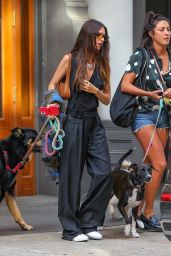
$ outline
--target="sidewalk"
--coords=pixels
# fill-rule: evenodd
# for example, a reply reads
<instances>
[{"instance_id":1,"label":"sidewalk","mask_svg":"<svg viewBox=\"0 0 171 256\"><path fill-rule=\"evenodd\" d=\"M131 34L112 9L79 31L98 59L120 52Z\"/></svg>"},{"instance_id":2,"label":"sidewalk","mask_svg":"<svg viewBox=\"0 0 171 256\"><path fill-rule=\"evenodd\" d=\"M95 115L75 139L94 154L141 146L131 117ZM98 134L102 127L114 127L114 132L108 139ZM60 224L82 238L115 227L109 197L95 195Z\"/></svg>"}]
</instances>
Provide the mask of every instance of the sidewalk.
<instances>
[{"instance_id":1,"label":"sidewalk","mask_svg":"<svg viewBox=\"0 0 171 256\"><path fill-rule=\"evenodd\" d=\"M3 203L0 208L0 256L6 256L8 255L19 256L23 255L28 256L60 256L64 255L69 256L85 256L89 255L96 256L114 256L116 255L123 256L132 255L130 256L139 255L157 255L166 256L170 250L171 244L162 233L152 232L140 232L141 236L139 239L131 238L125 238L123 221L119 219L116 221L111 221L108 215L106 215L105 226L102 232L104 237L103 241L93 241L93 240L83 243L70 242L61 239L61 226L57 217L57 198L48 196L35 196L33 197L18 197L17 201L26 222L34 226L34 230L27 232L21 231L17 224L15 224L12 218L9 214L5 204ZM156 210L159 211L159 202L156 200Z\"/></svg>"}]
</instances>

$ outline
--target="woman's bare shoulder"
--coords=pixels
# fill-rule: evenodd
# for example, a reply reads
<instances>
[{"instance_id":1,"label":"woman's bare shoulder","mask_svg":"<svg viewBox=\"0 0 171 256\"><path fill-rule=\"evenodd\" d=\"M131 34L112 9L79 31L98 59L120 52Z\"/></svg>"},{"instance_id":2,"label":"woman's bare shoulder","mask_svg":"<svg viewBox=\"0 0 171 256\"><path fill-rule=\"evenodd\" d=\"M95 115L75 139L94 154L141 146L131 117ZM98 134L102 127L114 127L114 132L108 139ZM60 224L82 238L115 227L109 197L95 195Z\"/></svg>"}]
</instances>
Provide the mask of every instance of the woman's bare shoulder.
<instances>
[{"instance_id":1,"label":"woman's bare shoulder","mask_svg":"<svg viewBox=\"0 0 171 256\"><path fill-rule=\"evenodd\" d=\"M71 54L66 54L62 57L61 62L64 66L68 66L69 61L71 56Z\"/></svg>"},{"instance_id":2,"label":"woman's bare shoulder","mask_svg":"<svg viewBox=\"0 0 171 256\"><path fill-rule=\"evenodd\" d=\"M65 67L65 70L68 66L69 62L69 55L67 54L65 54L62 58L59 63L59 66L57 67Z\"/></svg>"},{"instance_id":3,"label":"woman's bare shoulder","mask_svg":"<svg viewBox=\"0 0 171 256\"><path fill-rule=\"evenodd\" d=\"M69 60L71 56L71 54L69 53L67 54L65 54L62 59L64 62L69 62Z\"/></svg>"}]
</instances>

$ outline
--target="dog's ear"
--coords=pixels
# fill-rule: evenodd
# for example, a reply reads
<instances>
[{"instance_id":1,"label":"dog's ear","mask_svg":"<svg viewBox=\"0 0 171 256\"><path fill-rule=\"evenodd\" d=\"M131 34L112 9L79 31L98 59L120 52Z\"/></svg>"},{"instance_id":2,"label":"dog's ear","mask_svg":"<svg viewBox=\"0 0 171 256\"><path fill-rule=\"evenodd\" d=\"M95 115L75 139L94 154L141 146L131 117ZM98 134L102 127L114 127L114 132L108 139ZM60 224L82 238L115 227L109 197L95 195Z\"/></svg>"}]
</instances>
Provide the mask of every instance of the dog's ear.
<instances>
[{"instance_id":1,"label":"dog's ear","mask_svg":"<svg viewBox=\"0 0 171 256\"><path fill-rule=\"evenodd\" d=\"M13 135L17 138L22 138L24 135L24 130L21 128L15 127L17 128L12 129L11 131L12 135Z\"/></svg>"},{"instance_id":2,"label":"dog's ear","mask_svg":"<svg viewBox=\"0 0 171 256\"><path fill-rule=\"evenodd\" d=\"M136 163L132 163L129 168L129 171L136 171L137 167L137 164Z\"/></svg>"}]
</instances>

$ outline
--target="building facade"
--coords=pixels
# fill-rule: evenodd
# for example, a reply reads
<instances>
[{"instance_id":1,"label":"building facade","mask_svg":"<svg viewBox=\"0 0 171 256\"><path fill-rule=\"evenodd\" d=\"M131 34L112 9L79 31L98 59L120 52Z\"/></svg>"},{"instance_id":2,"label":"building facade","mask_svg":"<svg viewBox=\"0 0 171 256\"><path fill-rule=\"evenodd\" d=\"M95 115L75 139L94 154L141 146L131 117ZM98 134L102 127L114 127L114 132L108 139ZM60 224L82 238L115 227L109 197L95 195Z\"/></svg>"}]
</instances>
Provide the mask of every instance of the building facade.
<instances>
[{"instance_id":1,"label":"building facade","mask_svg":"<svg viewBox=\"0 0 171 256\"><path fill-rule=\"evenodd\" d=\"M1 50L0 97L0 139L8 135L12 127L34 127L39 131L41 127L41 123L38 111L43 99L43 93L47 88L49 82L62 56L70 50L80 28L85 21L90 18L94 18L99 20L107 26L110 38L111 88L113 94L118 84L130 55L139 44L142 30L144 17L147 10L153 10L156 12L162 13L171 18L171 14L170 1L166 0L140 0L105 0L105 4L103 0L0 0L0 6L1 28L0 34L1 38ZM28 195L39 194L56 195L58 189L55 182L47 179L46 174L46 169L41 159L41 155L37 155L31 163L27 165L26 169L22 172L18 173L17 191L17 195ZM99 112L101 116L105 127L108 140L112 164L113 166L121 155L131 147L136 146L137 150L130 158L139 162L142 158L142 153L139 146L132 135L129 129L121 129L113 125L110 119L109 112L109 107L99 105ZM89 179L86 175L83 178L83 192Z\"/></svg>"}]
</instances>

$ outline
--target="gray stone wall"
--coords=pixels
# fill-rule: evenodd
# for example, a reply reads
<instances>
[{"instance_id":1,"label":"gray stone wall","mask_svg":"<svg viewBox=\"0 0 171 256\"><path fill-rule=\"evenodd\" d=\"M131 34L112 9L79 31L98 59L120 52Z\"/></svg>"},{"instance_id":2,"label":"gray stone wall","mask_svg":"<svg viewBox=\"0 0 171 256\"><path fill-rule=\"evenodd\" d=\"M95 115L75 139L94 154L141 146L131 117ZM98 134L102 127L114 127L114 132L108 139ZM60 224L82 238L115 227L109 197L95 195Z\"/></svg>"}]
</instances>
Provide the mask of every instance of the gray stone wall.
<instances>
[{"instance_id":1,"label":"gray stone wall","mask_svg":"<svg viewBox=\"0 0 171 256\"><path fill-rule=\"evenodd\" d=\"M146 5L146 1L144 0L139 1L135 0L133 0L133 49L140 46L140 41L142 36L142 32L144 23L145 13Z\"/></svg>"},{"instance_id":2,"label":"gray stone wall","mask_svg":"<svg viewBox=\"0 0 171 256\"><path fill-rule=\"evenodd\" d=\"M73 44L77 32L84 21L88 18L87 13L87 6L86 1L66 0L35 0L35 19L37 24L35 34L35 64L36 102L36 111L34 112L38 113L38 107L41 105L43 92L47 89L48 84L62 56L70 50ZM108 141L112 165L113 167L118 160L130 147L136 146L137 150L129 158L134 161L141 161L142 155L140 148L129 129L121 129L113 125L113 123L109 120L105 120L104 124ZM46 178L46 169L41 159L41 155L37 155L36 162L37 194L56 195L58 192L58 187L55 182ZM82 193L85 193L89 184L90 179L86 172L84 173L82 185ZM36 116L37 124L37 129L40 130L41 126L41 122L38 115Z\"/></svg>"},{"instance_id":3,"label":"gray stone wall","mask_svg":"<svg viewBox=\"0 0 171 256\"><path fill-rule=\"evenodd\" d=\"M36 24L35 39L35 73L36 95L36 111L34 112L38 113L38 107L42 104L43 96L43 92L47 90L48 84L50 81L62 56L70 50L72 46L73 42L73 24L71 19L67 16L66 9L66 4L64 0L41 0L39 1L35 0L35 20ZM50 180L46 179L46 169L41 159L41 155L37 155L36 162L36 175L37 193L39 194L56 195L57 191L56 184ZM40 130L42 124L39 115L37 113L36 117L36 122L37 130Z\"/></svg>"},{"instance_id":4,"label":"gray stone wall","mask_svg":"<svg viewBox=\"0 0 171 256\"><path fill-rule=\"evenodd\" d=\"M73 46L73 43L78 32L83 22L88 18L87 13L87 6L86 1L82 0L78 1L70 0L35 0L35 67L36 101L36 106L35 113L38 113L38 107L42 104L43 98L43 92L47 90L48 85L57 67L57 66L63 55L70 51ZM36 175L37 193L39 194L56 195L58 188L54 181L47 179L47 170L42 161L41 160L41 155L37 155L36 162ZM40 118L38 114L36 114L36 124L37 130L40 130L42 124Z\"/></svg>"}]
</instances>

